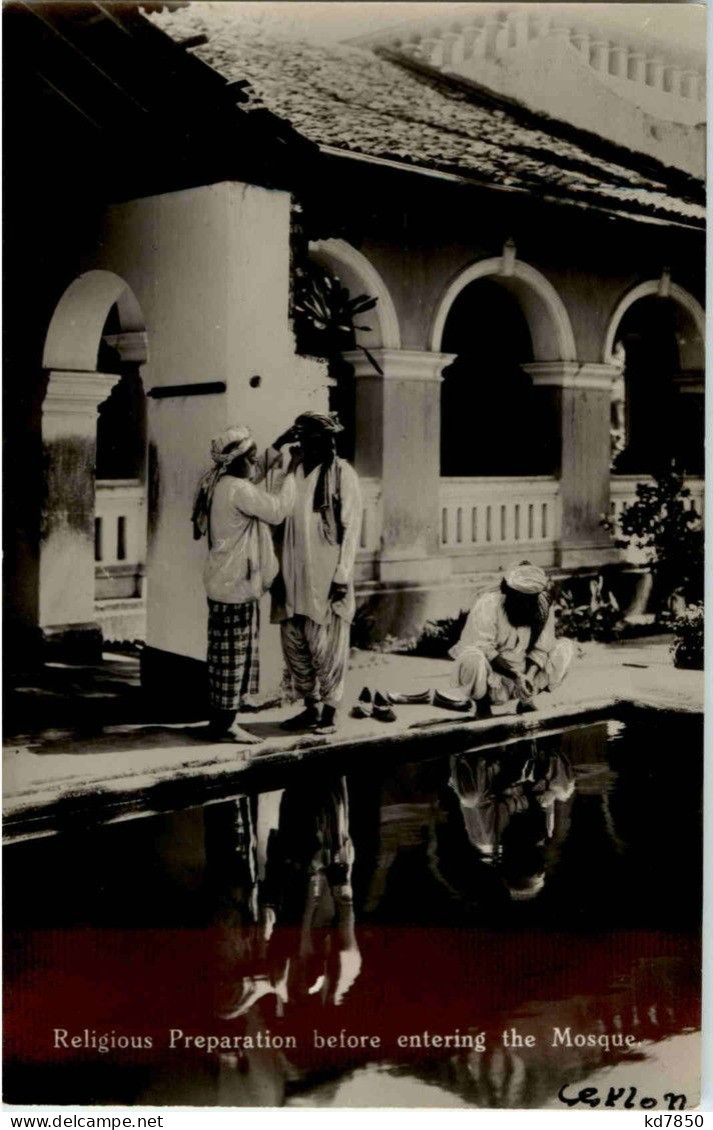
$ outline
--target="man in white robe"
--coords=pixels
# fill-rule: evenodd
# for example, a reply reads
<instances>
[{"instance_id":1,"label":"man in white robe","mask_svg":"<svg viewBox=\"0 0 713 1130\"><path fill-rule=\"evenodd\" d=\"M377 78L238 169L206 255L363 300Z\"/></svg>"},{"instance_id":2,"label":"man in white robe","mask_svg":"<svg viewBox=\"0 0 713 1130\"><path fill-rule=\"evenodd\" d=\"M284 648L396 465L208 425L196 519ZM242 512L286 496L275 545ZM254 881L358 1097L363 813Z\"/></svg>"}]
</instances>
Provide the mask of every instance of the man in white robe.
<instances>
[{"instance_id":1,"label":"man in white robe","mask_svg":"<svg viewBox=\"0 0 713 1130\"><path fill-rule=\"evenodd\" d=\"M518 712L534 710L533 697L544 690L552 690L562 682L571 664L573 649L570 639L556 639L554 608L547 592L548 580L543 570L526 561L510 570L498 591L486 593L479 597L470 612L459 641L450 653L457 662L453 690L446 693L437 692L434 699L437 704L457 709L472 708L481 716L489 716L491 706L518 699Z\"/></svg>"},{"instance_id":2,"label":"man in white robe","mask_svg":"<svg viewBox=\"0 0 713 1130\"><path fill-rule=\"evenodd\" d=\"M354 567L361 529L362 507L358 478L350 463L336 456L335 435L343 429L334 415L305 413L294 422L299 437L293 510L285 522L280 550L281 582L273 591L273 621L280 623L284 657L296 691L304 700L306 709L283 725L290 729L316 728L323 733L334 732L337 708L343 696L349 648L350 626L355 612Z\"/></svg>"}]
</instances>

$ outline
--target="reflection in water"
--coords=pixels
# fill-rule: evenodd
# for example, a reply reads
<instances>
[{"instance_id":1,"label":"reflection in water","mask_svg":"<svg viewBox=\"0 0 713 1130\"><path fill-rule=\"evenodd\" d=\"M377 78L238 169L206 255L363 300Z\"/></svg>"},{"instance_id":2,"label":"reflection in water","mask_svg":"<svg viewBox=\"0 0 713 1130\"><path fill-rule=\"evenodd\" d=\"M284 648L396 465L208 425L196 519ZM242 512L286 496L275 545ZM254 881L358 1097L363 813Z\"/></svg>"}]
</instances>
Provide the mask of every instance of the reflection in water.
<instances>
[{"instance_id":1,"label":"reflection in water","mask_svg":"<svg viewBox=\"0 0 713 1130\"><path fill-rule=\"evenodd\" d=\"M699 956L696 932L680 933L670 896L673 889L685 920L696 922L697 775L688 776L671 808L671 768L657 750L617 725L597 725L560 735L452 757L323 779L315 774L279 794L264 794L243 804L240 843L244 880L242 903L232 911L232 965L220 1012L247 1031L276 1030L297 1034L298 1049L222 1057L217 1102L238 1105L254 1102L392 1104L400 1084L456 1105L509 1108L551 1105L563 1080L584 1080L599 1069L623 1069L628 1087L644 1063L655 1062L663 1041L698 1028ZM379 1033L380 1048L344 1044L344 1033ZM530 1047L506 1046L502 1034L514 1028L535 1037ZM343 1039L337 1050L313 1045L314 1032ZM673 837L661 845L662 812ZM583 1045L573 1038L582 1032L594 1038ZM680 1091L680 1077L667 1082Z\"/></svg>"},{"instance_id":2,"label":"reflection in water","mask_svg":"<svg viewBox=\"0 0 713 1130\"><path fill-rule=\"evenodd\" d=\"M293 765L284 790L251 794L154 825L141 820L77 842L74 855L53 840L51 853L31 845L12 870L34 893L6 892L15 940L5 941L7 998L14 1044L5 1073L15 1101L182 1103L230 1105L458 1105L505 1108L556 1105L560 1086L602 1079L613 1085L689 1092L689 1107L695 1100L700 1002L701 831L701 725L678 717L649 724L597 724L457 756L395 761L375 750L347 769ZM77 1030L145 1032L153 1038L153 1052L132 1057L47 1053L47 1031L74 1018ZM167 1050L168 1029L226 1038L211 1055L194 1044ZM71 899L82 869L97 876ZM157 868L159 832L171 867ZM20 906L33 913L28 927L18 915ZM529 1046L512 1037L512 1030L532 1037Z\"/></svg>"},{"instance_id":3,"label":"reflection in water","mask_svg":"<svg viewBox=\"0 0 713 1130\"><path fill-rule=\"evenodd\" d=\"M495 756L464 754L451 758L450 785L458 797L468 839L483 860L497 868L512 900L526 900L536 897L544 887L546 874L546 846L555 842L560 843L566 835L568 826L564 805L572 796L575 786L572 767L560 752L543 750L534 739L522 749L505 749Z\"/></svg>"},{"instance_id":4,"label":"reflection in water","mask_svg":"<svg viewBox=\"0 0 713 1130\"><path fill-rule=\"evenodd\" d=\"M221 983L218 1016L223 1020L237 1022L247 1017L247 1031L268 1030L267 1004L287 1029L306 1026L325 1007L340 1006L360 974L361 956L355 935L352 878L354 850L349 831L349 804L345 777L306 773L300 783L281 792L261 794L251 802L244 798L237 803L234 816L219 811L212 823L228 822L227 834L211 841L218 875L224 867L220 857L231 859L234 879L241 873L248 880L241 900L241 885L234 882L219 900L222 914ZM246 1077L251 1069L272 1077L273 1092L299 1072L284 1053L254 1056L252 1048L240 1055L221 1056L220 1103L245 1102ZM233 850L226 852L233 831Z\"/></svg>"}]
</instances>

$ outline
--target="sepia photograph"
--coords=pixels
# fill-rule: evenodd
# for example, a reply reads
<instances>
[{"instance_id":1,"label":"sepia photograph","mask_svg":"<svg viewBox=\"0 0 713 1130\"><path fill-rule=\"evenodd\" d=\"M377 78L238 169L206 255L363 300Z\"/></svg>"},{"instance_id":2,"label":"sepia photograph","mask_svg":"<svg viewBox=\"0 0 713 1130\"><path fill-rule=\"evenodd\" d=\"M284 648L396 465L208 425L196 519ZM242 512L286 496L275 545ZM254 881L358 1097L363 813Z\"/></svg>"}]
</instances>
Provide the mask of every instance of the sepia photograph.
<instances>
[{"instance_id":1,"label":"sepia photograph","mask_svg":"<svg viewBox=\"0 0 713 1130\"><path fill-rule=\"evenodd\" d=\"M5 0L4 7L4 364L3 1099L6 1107L351 1108L676 1112L700 1110L703 835L706 60L705 4L256 0Z\"/></svg>"}]
</instances>

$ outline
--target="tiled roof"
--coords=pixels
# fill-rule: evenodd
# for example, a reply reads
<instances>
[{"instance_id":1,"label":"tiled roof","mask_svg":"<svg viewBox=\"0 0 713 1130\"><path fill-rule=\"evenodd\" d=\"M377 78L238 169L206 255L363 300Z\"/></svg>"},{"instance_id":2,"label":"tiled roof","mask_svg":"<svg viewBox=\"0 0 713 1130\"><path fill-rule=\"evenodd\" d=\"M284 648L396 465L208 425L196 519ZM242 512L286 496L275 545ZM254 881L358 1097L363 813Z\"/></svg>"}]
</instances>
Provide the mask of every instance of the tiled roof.
<instances>
[{"instance_id":1,"label":"tiled roof","mask_svg":"<svg viewBox=\"0 0 713 1130\"><path fill-rule=\"evenodd\" d=\"M631 153L631 162L597 154L598 145L584 146L575 130L568 134L548 120L481 96L478 92L355 47L316 44L282 38L237 23L221 6L203 4L150 17L154 23L177 40L203 34L208 40L193 52L229 80L247 80L257 100L319 146L463 176L482 183L522 190L608 210L703 226L703 185L664 169L652 173Z\"/></svg>"}]
</instances>

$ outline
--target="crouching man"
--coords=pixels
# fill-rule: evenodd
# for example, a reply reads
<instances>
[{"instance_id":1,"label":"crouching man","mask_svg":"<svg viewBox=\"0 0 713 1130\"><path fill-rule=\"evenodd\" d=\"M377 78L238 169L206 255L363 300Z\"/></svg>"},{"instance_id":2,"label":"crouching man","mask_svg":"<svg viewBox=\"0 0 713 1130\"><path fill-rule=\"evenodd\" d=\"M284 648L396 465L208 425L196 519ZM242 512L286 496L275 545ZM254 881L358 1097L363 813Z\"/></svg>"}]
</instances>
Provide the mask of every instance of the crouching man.
<instances>
[{"instance_id":1,"label":"crouching man","mask_svg":"<svg viewBox=\"0 0 713 1130\"><path fill-rule=\"evenodd\" d=\"M562 682L570 666L573 650L571 640L555 638L555 615L546 573L538 567L524 562L509 571L501 583L500 589L481 595L471 609L459 642L451 651L456 667L453 688L435 700L461 710L472 704L480 717L489 716L492 705L518 699L517 712L535 711L533 697L542 691L554 689Z\"/></svg>"}]
</instances>

